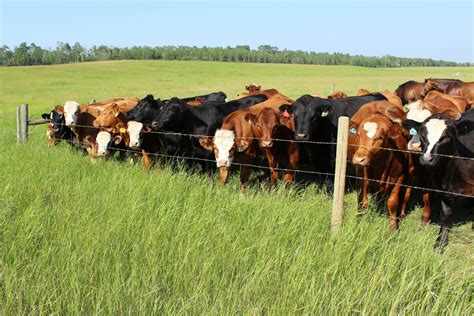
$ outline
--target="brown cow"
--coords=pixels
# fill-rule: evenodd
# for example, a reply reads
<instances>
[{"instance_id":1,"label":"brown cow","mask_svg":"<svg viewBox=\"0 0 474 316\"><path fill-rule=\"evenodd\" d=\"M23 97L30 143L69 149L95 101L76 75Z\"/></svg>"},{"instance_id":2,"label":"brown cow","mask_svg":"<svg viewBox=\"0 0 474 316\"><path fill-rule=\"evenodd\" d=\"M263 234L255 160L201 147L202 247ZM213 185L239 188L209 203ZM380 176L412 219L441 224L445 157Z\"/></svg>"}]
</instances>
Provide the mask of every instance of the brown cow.
<instances>
[{"instance_id":1,"label":"brown cow","mask_svg":"<svg viewBox=\"0 0 474 316\"><path fill-rule=\"evenodd\" d=\"M423 86L425 84L411 80L402 84L395 90L395 94L401 99L402 103L403 104L407 104L424 98L422 96Z\"/></svg>"},{"instance_id":2,"label":"brown cow","mask_svg":"<svg viewBox=\"0 0 474 316\"><path fill-rule=\"evenodd\" d=\"M336 91L332 93L326 98L331 99L338 99L347 98L348 96L347 94L341 91Z\"/></svg>"},{"instance_id":3,"label":"brown cow","mask_svg":"<svg viewBox=\"0 0 474 316\"><path fill-rule=\"evenodd\" d=\"M275 89L271 89L261 90L261 85L251 84L249 85L244 88L248 91L238 95L235 99L240 99L248 96L264 94L268 98L275 96L279 96L287 98L277 90Z\"/></svg>"},{"instance_id":4,"label":"brown cow","mask_svg":"<svg viewBox=\"0 0 474 316\"><path fill-rule=\"evenodd\" d=\"M385 150L381 148L388 148L398 150L406 150L408 141L410 136L400 124L396 122L388 116L380 113L376 113L369 115L365 115L358 125L351 121L351 133L357 134L358 142L355 152L351 160L356 167L356 175L363 179L357 179L356 183L358 192L358 202L362 204L362 207L366 208L368 204L367 196L368 192L373 192L380 196L388 195L387 206L390 218L390 226L393 230L398 228L398 218L397 213L402 185L413 175L414 168L412 159L410 154L405 152ZM405 209L411 193L411 189L407 188L404 195L401 208L401 217L405 217ZM369 181L370 178L377 181Z\"/></svg>"},{"instance_id":5,"label":"brown cow","mask_svg":"<svg viewBox=\"0 0 474 316\"><path fill-rule=\"evenodd\" d=\"M452 102L460 112L464 112L470 109L472 104L472 102L463 97L459 96L448 95L441 92L434 90L432 90L428 92L424 98L424 101L429 101L435 98L440 97L448 100Z\"/></svg>"},{"instance_id":6,"label":"brown cow","mask_svg":"<svg viewBox=\"0 0 474 316\"><path fill-rule=\"evenodd\" d=\"M275 96L263 102L250 107L248 109L236 111L228 115L224 120L221 128L217 130L213 138L204 137L199 139L200 144L206 149L213 151L216 158L217 167L221 170L219 177L223 186L226 182L229 174L229 169L233 162L244 164L249 164L253 162L255 158L261 154L258 143L254 140L262 135L255 135L256 131L245 117L248 114L258 115L263 108L271 108L277 110L282 104L291 104L290 99L277 96ZM240 178L242 191L250 175L250 167L242 165L240 169Z\"/></svg>"},{"instance_id":7,"label":"brown cow","mask_svg":"<svg viewBox=\"0 0 474 316\"><path fill-rule=\"evenodd\" d=\"M386 89L380 92L371 92L365 89L359 89L357 93L357 96L362 96L370 94L374 94L376 93L384 95L388 101L402 108L403 104L402 105L402 100L395 94Z\"/></svg>"},{"instance_id":8,"label":"brown cow","mask_svg":"<svg viewBox=\"0 0 474 316\"><path fill-rule=\"evenodd\" d=\"M274 188L279 177L279 172L282 168L284 173L282 180L286 184L292 183L294 177L294 173L298 163L299 157L299 152L298 145L294 140L294 135L295 131L294 120L290 110L291 106L286 105L282 105L279 110L268 108L263 109L258 115L248 114L244 117L252 124L253 129L257 131L253 133L260 136L258 143L261 150L266 157L269 165L271 175L270 180L271 188Z\"/></svg>"},{"instance_id":9,"label":"brown cow","mask_svg":"<svg viewBox=\"0 0 474 316\"><path fill-rule=\"evenodd\" d=\"M464 97L472 103L474 100L474 82L464 82L460 80L454 79L436 79L428 78L430 79L425 79L421 95L424 96L431 90L436 90L445 94Z\"/></svg>"},{"instance_id":10,"label":"brown cow","mask_svg":"<svg viewBox=\"0 0 474 316\"><path fill-rule=\"evenodd\" d=\"M407 119L412 120L419 122L423 122L427 118L432 115L438 113L443 113L445 114L454 120L460 119L462 112L457 108L456 104L445 98L437 96L435 96L428 101L424 100L419 100L406 105L405 110L407 113Z\"/></svg>"}]
</instances>

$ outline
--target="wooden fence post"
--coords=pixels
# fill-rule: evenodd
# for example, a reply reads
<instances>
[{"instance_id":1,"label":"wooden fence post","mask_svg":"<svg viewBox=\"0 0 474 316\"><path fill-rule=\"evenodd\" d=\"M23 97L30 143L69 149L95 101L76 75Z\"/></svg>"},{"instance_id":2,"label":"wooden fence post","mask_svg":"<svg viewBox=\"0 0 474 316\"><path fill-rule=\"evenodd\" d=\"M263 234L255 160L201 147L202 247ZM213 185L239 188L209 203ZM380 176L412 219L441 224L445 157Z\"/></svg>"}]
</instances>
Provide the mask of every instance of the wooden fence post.
<instances>
[{"instance_id":1,"label":"wooden fence post","mask_svg":"<svg viewBox=\"0 0 474 316\"><path fill-rule=\"evenodd\" d=\"M379 91L381 92L383 88L383 84L384 83L380 82L379 87Z\"/></svg>"},{"instance_id":2,"label":"wooden fence post","mask_svg":"<svg viewBox=\"0 0 474 316\"><path fill-rule=\"evenodd\" d=\"M21 129L21 110L20 106L17 106L16 111L16 122L17 126L16 127L17 143L21 143L22 142Z\"/></svg>"},{"instance_id":3,"label":"wooden fence post","mask_svg":"<svg viewBox=\"0 0 474 316\"><path fill-rule=\"evenodd\" d=\"M337 147L335 171L335 178L333 199L333 203L331 223L331 231L334 233L338 232L342 224L344 212L343 206L345 190L345 183L347 160L348 137L349 117L340 117L338 123Z\"/></svg>"},{"instance_id":4,"label":"wooden fence post","mask_svg":"<svg viewBox=\"0 0 474 316\"><path fill-rule=\"evenodd\" d=\"M28 104L23 104L21 105L22 113L22 143L27 143L28 139Z\"/></svg>"},{"instance_id":5,"label":"wooden fence post","mask_svg":"<svg viewBox=\"0 0 474 316\"><path fill-rule=\"evenodd\" d=\"M334 93L335 89L335 83L332 83L331 90L331 94Z\"/></svg>"}]
</instances>

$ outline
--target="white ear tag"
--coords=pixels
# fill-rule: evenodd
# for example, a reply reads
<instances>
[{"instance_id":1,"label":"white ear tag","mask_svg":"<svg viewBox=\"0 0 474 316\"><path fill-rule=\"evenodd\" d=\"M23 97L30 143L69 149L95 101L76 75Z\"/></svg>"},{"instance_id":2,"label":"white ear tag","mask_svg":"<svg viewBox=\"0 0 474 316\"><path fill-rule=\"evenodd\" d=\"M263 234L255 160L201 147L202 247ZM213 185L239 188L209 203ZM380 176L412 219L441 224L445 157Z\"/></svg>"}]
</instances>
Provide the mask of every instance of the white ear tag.
<instances>
[{"instance_id":1,"label":"white ear tag","mask_svg":"<svg viewBox=\"0 0 474 316\"><path fill-rule=\"evenodd\" d=\"M325 111L321 113L321 117L326 117L328 115L329 111Z\"/></svg>"}]
</instances>

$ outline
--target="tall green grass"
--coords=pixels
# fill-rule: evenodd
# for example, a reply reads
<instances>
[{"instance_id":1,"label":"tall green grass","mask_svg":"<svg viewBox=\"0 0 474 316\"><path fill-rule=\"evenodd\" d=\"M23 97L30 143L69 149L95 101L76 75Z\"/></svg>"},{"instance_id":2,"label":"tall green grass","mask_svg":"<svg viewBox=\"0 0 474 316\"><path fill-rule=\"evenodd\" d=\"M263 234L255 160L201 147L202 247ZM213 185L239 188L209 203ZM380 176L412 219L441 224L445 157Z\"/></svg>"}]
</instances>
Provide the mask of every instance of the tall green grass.
<instances>
[{"instance_id":1,"label":"tall green grass","mask_svg":"<svg viewBox=\"0 0 474 316\"><path fill-rule=\"evenodd\" d=\"M337 78L354 76L361 71L360 86L368 87L363 76L372 71L372 78L394 79L392 70L369 70L350 67L327 67L279 65L240 65L212 63L155 62L145 61L40 67L0 69L0 75L6 86L1 93L3 129L0 182L0 313L5 315L20 314L116 314L120 313L227 314L278 314L301 313L334 314L474 314L474 235L469 225L454 228L446 254L441 255L432 248L438 229L435 225L421 226L419 209L412 212L395 233L388 230L388 219L371 208L364 216L356 216L356 198L353 193L346 196L346 215L342 231L336 237L329 234L331 199L313 185L305 189L295 186L270 192L253 186L241 194L237 177L225 188L220 188L215 177L166 168L144 171L139 167L112 161L91 164L87 158L64 145L53 148L46 148L44 126L33 128L29 145L16 145L14 137L13 105L29 101L35 115L66 99L86 101L90 98L140 94L139 86L163 96L192 94L197 91L225 90L230 95L241 91L240 87L251 81L261 82L266 78L294 98L311 85L303 78L311 74L316 82L326 75L315 71L320 68ZM406 69L405 79L421 73L421 69ZM150 82L155 75L157 83L169 80L168 88ZM453 69L434 69L440 73ZM353 90L360 85L352 82Z\"/></svg>"}]
</instances>

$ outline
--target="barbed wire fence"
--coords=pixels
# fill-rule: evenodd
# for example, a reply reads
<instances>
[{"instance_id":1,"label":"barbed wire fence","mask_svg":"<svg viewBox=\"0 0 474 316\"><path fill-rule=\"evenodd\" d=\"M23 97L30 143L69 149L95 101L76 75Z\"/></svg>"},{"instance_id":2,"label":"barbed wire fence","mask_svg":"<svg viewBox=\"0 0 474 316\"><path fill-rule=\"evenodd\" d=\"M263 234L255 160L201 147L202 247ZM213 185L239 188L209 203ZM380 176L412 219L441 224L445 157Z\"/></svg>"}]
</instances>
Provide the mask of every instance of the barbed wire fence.
<instances>
[{"instance_id":1,"label":"barbed wire fence","mask_svg":"<svg viewBox=\"0 0 474 316\"><path fill-rule=\"evenodd\" d=\"M315 141L307 140L281 139L277 138L269 140L276 142L290 142L300 144L325 145L336 146L336 167L335 172L326 172L310 170L297 169L277 168L249 163L232 162L232 166L247 167L272 171L300 173L305 174L327 177L334 177L335 181L333 197L333 205L331 225L333 231L337 232L342 224L343 214L343 202L345 191L345 178L349 179L360 180L392 186L398 185L398 186L422 191L455 196L465 198L474 198L474 195L453 192L403 183L398 183L376 179L361 177L356 175L346 174L347 152L347 147L363 148L370 149L361 145L348 143L349 121L348 117L342 117L339 122L338 135L338 142ZM28 105L21 105L21 112L19 106L17 109L17 137L18 143L27 143L29 135L46 135L45 131L37 132L30 132L28 127L38 125L49 124L51 120L28 120ZM215 163L215 160L206 158L180 155L173 155L156 152L149 152L147 155L158 158L205 162L206 163ZM212 138L214 136L174 132L147 130L143 130L139 133L149 134L186 137L193 138ZM414 155L420 155L423 153L395 148L377 147L372 148L388 151L399 152ZM141 151L128 148L126 149L108 146L107 150L140 155ZM432 155L451 159L458 159L468 161L474 161L474 158L468 157L432 153ZM59 140L68 142L83 149L90 148L91 145L85 142L79 143L68 140ZM84 125L70 125L67 127L78 127L94 129L98 132L100 128ZM241 139L260 141L263 138L248 136Z\"/></svg>"}]
</instances>

